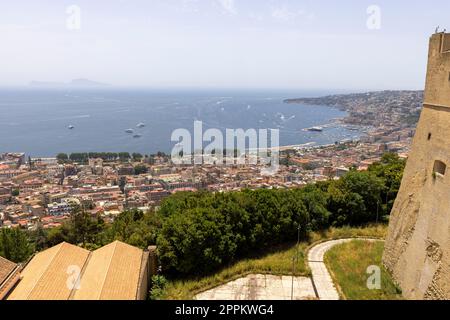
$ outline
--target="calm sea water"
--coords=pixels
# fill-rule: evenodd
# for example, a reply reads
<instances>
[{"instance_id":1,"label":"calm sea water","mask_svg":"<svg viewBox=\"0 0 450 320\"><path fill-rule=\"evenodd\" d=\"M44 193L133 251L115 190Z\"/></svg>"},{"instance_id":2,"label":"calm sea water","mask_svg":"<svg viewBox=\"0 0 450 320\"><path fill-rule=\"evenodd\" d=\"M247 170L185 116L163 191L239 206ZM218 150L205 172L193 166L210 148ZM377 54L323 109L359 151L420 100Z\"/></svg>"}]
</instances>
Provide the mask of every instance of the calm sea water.
<instances>
[{"instance_id":1,"label":"calm sea water","mask_svg":"<svg viewBox=\"0 0 450 320\"><path fill-rule=\"evenodd\" d=\"M203 120L205 129L210 128L238 128L249 129L276 128L280 129L280 145L293 145L309 143L326 144L346 139L357 138L360 133L337 126L326 127L322 133L306 132L301 129L332 123L333 119L345 117L346 113L327 107L283 103L283 99L308 96L319 96L327 92L313 92L291 91L284 92L240 91L182 91L122 90L12 89L0 89L0 152L24 152L32 156L53 156L60 152L119 151L150 153L159 151L170 152L175 143L170 141L172 130L179 128L185 128L193 132L193 120ZM133 138L133 134L125 133L126 129L131 129L142 138ZM140 128L135 127L140 123L144 123L146 127ZM75 126L72 131L67 128L71 125Z\"/></svg>"}]
</instances>

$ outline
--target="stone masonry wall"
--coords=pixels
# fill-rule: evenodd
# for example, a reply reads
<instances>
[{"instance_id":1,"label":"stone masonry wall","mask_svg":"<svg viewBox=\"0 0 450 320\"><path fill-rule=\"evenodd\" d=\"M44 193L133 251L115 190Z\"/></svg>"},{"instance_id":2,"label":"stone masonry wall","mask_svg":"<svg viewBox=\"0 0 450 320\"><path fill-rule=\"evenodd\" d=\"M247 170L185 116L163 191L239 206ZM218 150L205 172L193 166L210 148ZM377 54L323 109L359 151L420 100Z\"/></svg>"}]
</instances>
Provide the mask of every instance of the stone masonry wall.
<instances>
[{"instance_id":1,"label":"stone masonry wall","mask_svg":"<svg viewBox=\"0 0 450 320\"><path fill-rule=\"evenodd\" d=\"M444 51L444 47L450 40L450 34L439 33L432 36L430 40L430 48L424 106L418 126L400 190L392 211L388 235L383 260L384 264L391 273L402 289L405 297L411 299L450 299L450 53Z\"/></svg>"}]
</instances>

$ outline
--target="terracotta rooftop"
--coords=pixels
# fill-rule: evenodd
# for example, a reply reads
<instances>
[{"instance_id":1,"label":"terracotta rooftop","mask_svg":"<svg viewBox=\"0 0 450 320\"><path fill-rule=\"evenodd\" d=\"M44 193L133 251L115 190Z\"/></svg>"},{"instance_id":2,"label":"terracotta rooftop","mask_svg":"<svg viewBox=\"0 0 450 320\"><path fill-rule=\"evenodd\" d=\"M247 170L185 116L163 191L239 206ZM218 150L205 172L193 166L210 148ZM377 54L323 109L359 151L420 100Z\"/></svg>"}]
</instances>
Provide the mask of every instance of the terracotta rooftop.
<instances>
[{"instance_id":1,"label":"terracotta rooftop","mask_svg":"<svg viewBox=\"0 0 450 320\"><path fill-rule=\"evenodd\" d=\"M6 279L7 279L11 272L15 269L17 265L14 263L0 256L0 287Z\"/></svg>"},{"instance_id":2,"label":"terracotta rooftop","mask_svg":"<svg viewBox=\"0 0 450 320\"><path fill-rule=\"evenodd\" d=\"M7 295L11 288L18 280L20 268L18 265L0 256L0 301Z\"/></svg>"}]
</instances>

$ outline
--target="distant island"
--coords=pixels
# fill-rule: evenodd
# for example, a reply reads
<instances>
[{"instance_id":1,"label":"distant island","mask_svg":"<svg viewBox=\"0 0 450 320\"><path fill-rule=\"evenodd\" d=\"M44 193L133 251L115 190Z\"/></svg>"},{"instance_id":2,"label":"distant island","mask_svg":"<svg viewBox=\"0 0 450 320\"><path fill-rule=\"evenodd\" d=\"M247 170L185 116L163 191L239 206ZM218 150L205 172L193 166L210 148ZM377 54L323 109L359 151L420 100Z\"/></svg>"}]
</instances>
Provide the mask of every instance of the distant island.
<instances>
[{"instance_id":1,"label":"distant island","mask_svg":"<svg viewBox=\"0 0 450 320\"><path fill-rule=\"evenodd\" d=\"M30 86L37 87L105 87L110 85L108 84L94 81L87 79L82 78L78 79L74 79L67 83L61 82L54 82L34 81L30 82Z\"/></svg>"}]
</instances>

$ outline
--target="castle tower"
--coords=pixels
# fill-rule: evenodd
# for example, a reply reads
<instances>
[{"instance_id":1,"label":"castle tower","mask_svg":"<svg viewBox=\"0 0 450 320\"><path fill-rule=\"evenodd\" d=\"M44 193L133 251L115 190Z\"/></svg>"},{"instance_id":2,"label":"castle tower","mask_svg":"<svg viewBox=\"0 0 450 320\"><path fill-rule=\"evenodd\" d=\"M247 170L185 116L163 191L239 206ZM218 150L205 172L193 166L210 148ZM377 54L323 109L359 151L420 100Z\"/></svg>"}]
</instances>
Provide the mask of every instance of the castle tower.
<instances>
[{"instance_id":1,"label":"castle tower","mask_svg":"<svg viewBox=\"0 0 450 320\"><path fill-rule=\"evenodd\" d=\"M431 36L430 43L426 84L424 99L424 107L419 122L410 155L406 167L400 190L392 211L388 235L383 260L386 267L391 273L402 289L404 296L409 299L450 299L450 167L450 132L450 34L438 33Z\"/></svg>"}]
</instances>

